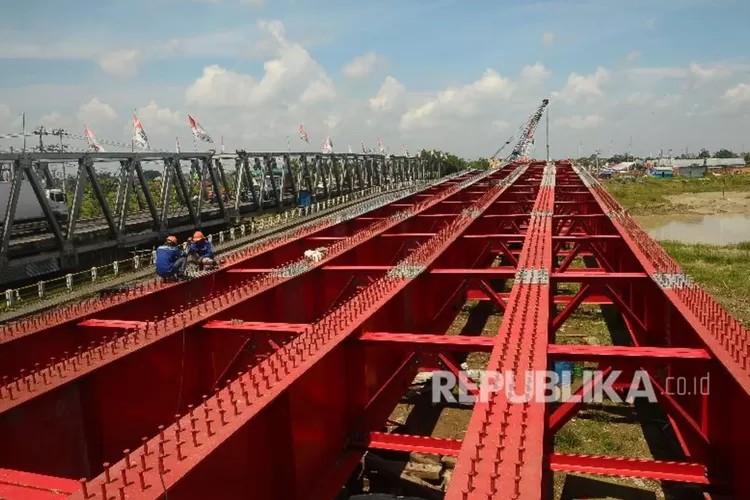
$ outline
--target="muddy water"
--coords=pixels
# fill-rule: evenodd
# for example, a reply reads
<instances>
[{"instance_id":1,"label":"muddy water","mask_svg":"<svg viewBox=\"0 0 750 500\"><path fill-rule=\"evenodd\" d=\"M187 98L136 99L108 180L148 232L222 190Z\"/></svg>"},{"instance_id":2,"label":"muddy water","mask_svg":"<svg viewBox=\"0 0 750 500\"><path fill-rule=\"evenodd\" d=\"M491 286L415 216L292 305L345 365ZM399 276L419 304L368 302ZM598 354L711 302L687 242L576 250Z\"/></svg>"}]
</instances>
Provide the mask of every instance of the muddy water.
<instances>
[{"instance_id":1,"label":"muddy water","mask_svg":"<svg viewBox=\"0 0 750 500\"><path fill-rule=\"evenodd\" d=\"M750 241L750 215L742 214L722 214L718 215L691 215L639 216L635 217L638 222L653 237L658 240L672 240L690 244L695 243L703 243L717 245L724 245Z\"/></svg>"}]
</instances>

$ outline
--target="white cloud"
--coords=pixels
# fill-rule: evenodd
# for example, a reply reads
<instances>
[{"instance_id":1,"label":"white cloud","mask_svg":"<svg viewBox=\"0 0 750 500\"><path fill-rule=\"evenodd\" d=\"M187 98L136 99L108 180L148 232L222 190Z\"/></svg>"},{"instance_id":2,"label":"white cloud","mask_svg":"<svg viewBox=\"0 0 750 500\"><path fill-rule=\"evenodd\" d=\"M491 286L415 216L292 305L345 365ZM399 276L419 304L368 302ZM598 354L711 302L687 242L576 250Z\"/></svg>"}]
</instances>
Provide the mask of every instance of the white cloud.
<instances>
[{"instance_id":1,"label":"white cloud","mask_svg":"<svg viewBox=\"0 0 750 500\"><path fill-rule=\"evenodd\" d=\"M113 108L108 104L101 102L98 98L94 97L88 103L81 105L76 116L83 123L94 123L108 120L112 120L116 118L117 114Z\"/></svg>"},{"instance_id":2,"label":"white cloud","mask_svg":"<svg viewBox=\"0 0 750 500\"><path fill-rule=\"evenodd\" d=\"M324 121L325 126L331 131L336 130L339 126L341 123L341 119L338 117L334 115L329 115Z\"/></svg>"},{"instance_id":3,"label":"white cloud","mask_svg":"<svg viewBox=\"0 0 750 500\"><path fill-rule=\"evenodd\" d=\"M136 109L137 115L149 139L152 146L158 142L164 144L168 141L173 142L176 135L188 129L187 117L183 118L179 111L174 111L166 107L159 106L156 102L152 100L146 106ZM124 133L128 142L132 136L133 126L130 120L124 126ZM162 141L154 141L159 138ZM205 125L202 121L200 125Z\"/></svg>"},{"instance_id":4,"label":"white cloud","mask_svg":"<svg viewBox=\"0 0 750 500\"><path fill-rule=\"evenodd\" d=\"M642 106L646 104L650 101L651 95L647 92L643 92L637 91L629 94L626 98L626 102L633 105Z\"/></svg>"},{"instance_id":5,"label":"white cloud","mask_svg":"<svg viewBox=\"0 0 750 500\"><path fill-rule=\"evenodd\" d=\"M723 95L723 99L731 104L742 104L750 102L750 84L742 83L725 91Z\"/></svg>"},{"instance_id":6,"label":"white cloud","mask_svg":"<svg viewBox=\"0 0 750 500\"><path fill-rule=\"evenodd\" d=\"M559 97L569 103L577 101L586 101L590 102L598 100L604 97L604 92L602 88L605 84L609 83L611 79L611 72L605 68L599 67L593 75L584 76L576 73L570 74L566 86L558 93L553 94L553 97Z\"/></svg>"},{"instance_id":7,"label":"white cloud","mask_svg":"<svg viewBox=\"0 0 750 500\"><path fill-rule=\"evenodd\" d=\"M392 109L396 101L403 96L406 91L405 87L397 80L391 76L387 76L381 86L378 92L373 98L369 99L369 107L374 111L382 111Z\"/></svg>"},{"instance_id":8,"label":"white cloud","mask_svg":"<svg viewBox=\"0 0 750 500\"><path fill-rule=\"evenodd\" d=\"M551 47L555 43L556 37L554 33L552 32L545 32L542 36L542 41L543 45L547 47Z\"/></svg>"},{"instance_id":9,"label":"white cloud","mask_svg":"<svg viewBox=\"0 0 750 500\"><path fill-rule=\"evenodd\" d=\"M43 125L48 128L58 127L64 122L64 117L58 112L51 112L44 115L39 119L39 124Z\"/></svg>"},{"instance_id":10,"label":"white cloud","mask_svg":"<svg viewBox=\"0 0 750 500\"><path fill-rule=\"evenodd\" d=\"M625 70L625 74L629 76L632 80L643 83L657 82L663 80L684 80L692 84L704 84L708 82L726 79L734 75L750 73L750 65L745 63L729 62L722 62L710 64L702 64L695 62L691 62L687 67L635 67Z\"/></svg>"},{"instance_id":11,"label":"white cloud","mask_svg":"<svg viewBox=\"0 0 750 500\"><path fill-rule=\"evenodd\" d=\"M370 75L379 66L384 66L385 62L384 58L374 52L369 52L367 53L356 57L343 68L342 72L347 78L356 79L361 79Z\"/></svg>"},{"instance_id":12,"label":"white cloud","mask_svg":"<svg viewBox=\"0 0 750 500\"><path fill-rule=\"evenodd\" d=\"M0 102L0 125L5 126L14 120L12 114L10 107Z\"/></svg>"},{"instance_id":13,"label":"white cloud","mask_svg":"<svg viewBox=\"0 0 750 500\"><path fill-rule=\"evenodd\" d=\"M256 109L263 105L271 102L282 103L297 99L306 104L333 100L336 95L336 89L331 79L325 71L300 44L286 40L283 24L277 21L261 22L257 24L264 36L258 45L264 52L272 54L274 58L264 63L264 74L260 80L256 80L252 75L239 73L214 65L205 67L201 76L186 90L186 99L188 103L204 107L243 107Z\"/></svg>"},{"instance_id":14,"label":"white cloud","mask_svg":"<svg viewBox=\"0 0 750 500\"><path fill-rule=\"evenodd\" d=\"M336 90L330 78L322 78L310 82L300 97L300 102L307 104L311 104L319 102L333 101L336 97Z\"/></svg>"},{"instance_id":15,"label":"white cloud","mask_svg":"<svg viewBox=\"0 0 750 500\"><path fill-rule=\"evenodd\" d=\"M316 147L330 134L338 152L362 141L372 146L378 136L392 146L404 144L411 150L435 147L466 156L488 156L523 123L544 97L550 96L556 154L575 154L582 138L588 150L608 148L610 137L614 138L613 150L625 151L630 134L637 153L680 147L737 147L750 123L750 72L746 59L708 60L651 68L635 50L629 54L613 49L600 61L603 67L587 69L591 59L556 61L555 72L566 71L557 80L539 59L524 60L515 74L476 70L476 77L454 72L450 61L426 62L418 70L401 58L395 69L385 72L385 56L402 58L402 53L361 53L347 65L322 66L312 55L307 27L266 20L254 26L184 34L175 29L161 41L144 38L130 46L122 34L113 32L111 38L57 40L52 44L45 38L0 35L0 58L13 50L34 59L46 83L14 87L13 79L0 84L0 95L7 106L0 106L0 133L20 131L20 110L26 111L29 130L43 122L81 133L86 120L100 139L130 143L132 106L140 105L139 115L153 147L173 151L175 136L180 136L184 148L193 148L185 114L192 113L218 142L223 134L228 149L285 150L287 135L296 143L298 124L303 123ZM112 75L146 74L136 80L96 78L56 85L53 72L45 74L43 57L77 59L105 65ZM162 84L163 71L145 61L164 60L183 68ZM220 12L252 13L239 7L241 0L224 0ZM553 47L562 43L562 33L547 37ZM335 37L360 36L361 32L336 31ZM0 148L17 147L17 142L0 139ZM647 53L650 41L642 38L638 47ZM193 76L179 80L186 67ZM543 156L543 141L538 141L537 153ZM73 146L84 150L85 143L72 142ZM701 119L685 120L686 112ZM208 61L195 68L194 61ZM368 81L354 85L357 78Z\"/></svg>"},{"instance_id":16,"label":"white cloud","mask_svg":"<svg viewBox=\"0 0 750 500\"><path fill-rule=\"evenodd\" d=\"M491 124L493 131L498 132L502 132L508 129L510 126L506 121L500 120L494 120Z\"/></svg>"},{"instance_id":17,"label":"white cloud","mask_svg":"<svg viewBox=\"0 0 750 500\"><path fill-rule=\"evenodd\" d=\"M541 83L545 81L550 77L551 73L543 64L537 62L533 65L528 65L523 68L521 72L521 78L526 81L530 83Z\"/></svg>"},{"instance_id":18,"label":"white cloud","mask_svg":"<svg viewBox=\"0 0 750 500\"><path fill-rule=\"evenodd\" d=\"M624 59L624 63L627 64L631 64L642 56L642 52L639 50L632 50Z\"/></svg>"},{"instance_id":19,"label":"white cloud","mask_svg":"<svg viewBox=\"0 0 750 500\"><path fill-rule=\"evenodd\" d=\"M402 117L400 123L400 128L405 131L423 128L433 128L439 125L442 119L449 119L454 116L463 118L475 116L486 109L484 105L490 100L494 102L509 99L517 86L507 78L503 78L495 70L487 69L482 77L473 83L457 88L449 88L439 93L433 98L420 106L408 110Z\"/></svg>"},{"instance_id":20,"label":"white cloud","mask_svg":"<svg viewBox=\"0 0 750 500\"><path fill-rule=\"evenodd\" d=\"M669 94L654 102L654 104L656 107L661 109L671 107L681 102L682 100L682 96L678 94Z\"/></svg>"},{"instance_id":21,"label":"white cloud","mask_svg":"<svg viewBox=\"0 0 750 500\"><path fill-rule=\"evenodd\" d=\"M558 119L555 123L558 125L564 126L580 130L598 127L600 125L604 122L604 118L598 115L589 115L585 116L575 115L570 117Z\"/></svg>"},{"instance_id":22,"label":"white cloud","mask_svg":"<svg viewBox=\"0 0 750 500\"><path fill-rule=\"evenodd\" d=\"M100 67L103 71L116 76L133 76L137 74L138 70L138 66L141 61L141 52L135 49L126 49L107 53L101 56L99 60Z\"/></svg>"}]
</instances>

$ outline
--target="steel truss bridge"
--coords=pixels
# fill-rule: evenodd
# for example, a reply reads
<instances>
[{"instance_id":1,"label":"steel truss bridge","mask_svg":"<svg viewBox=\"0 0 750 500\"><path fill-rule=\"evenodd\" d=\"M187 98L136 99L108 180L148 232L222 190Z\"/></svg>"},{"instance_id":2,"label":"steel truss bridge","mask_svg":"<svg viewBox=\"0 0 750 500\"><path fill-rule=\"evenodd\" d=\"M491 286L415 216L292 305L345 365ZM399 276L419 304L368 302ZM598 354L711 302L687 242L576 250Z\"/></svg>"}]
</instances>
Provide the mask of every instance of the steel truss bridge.
<instances>
[{"instance_id":1,"label":"steel truss bridge","mask_svg":"<svg viewBox=\"0 0 750 500\"><path fill-rule=\"evenodd\" d=\"M181 284L149 283L122 295L81 303L0 327L0 498L19 499L333 499L351 479L365 453L387 450L458 457L446 500L547 499L554 470L692 484L710 498L749 498L750 435L744 430L750 404L747 330L686 276L589 173L563 161L510 164L496 171L465 173L395 200L392 194L268 239L232 255L219 271ZM680 458L668 461L554 453L554 436L582 407L581 403L512 402L502 390L475 404L466 434L460 441L386 431L389 416L419 371L450 370L459 377L457 353L489 352L488 370L513 371L517 387L523 387L526 373L548 369L555 360L583 360L597 363L601 372L644 370L682 450ZM580 304L608 304L616 308L629 334L618 346L557 344L556 333ZM493 337L445 334L466 300L487 301L503 314L503 322ZM710 375L710 393L674 395L666 388L666 377L700 377ZM305 249L328 248L320 260L301 258ZM623 377L613 387L619 393L628 392L632 378ZM577 396L595 391L595 379L582 385ZM578 284L574 295L561 293L561 284ZM571 267L576 257L586 257L589 267Z\"/></svg>"},{"instance_id":2,"label":"steel truss bridge","mask_svg":"<svg viewBox=\"0 0 750 500\"><path fill-rule=\"evenodd\" d=\"M300 191L306 191L314 202L377 186L385 186L435 178L442 174L440 160L378 155L295 153L253 153L239 151L231 155L217 155L212 152L194 153L54 153L0 154L0 164L10 164L11 191L3 225L0 229L0 273L11 279L21 279L30 273L38 274L76 266L80 255L110 248L129 248L139 244L151 244L170 234L227 225L241 217L297 206ZM44 188L56 186L49 165L60 162L72 162L78 165L71 212L67 223L59 222L44 194ZM44 214L44 221L34 224L13 224L22 181L29 181ZM113 206L103 191L96 167L104 162L119 165L117 194ZM149 188L143 165L155 161L163 167L161 189L157 200ZM93 195L93 200L103 215L96 219L80 220L81 207L88 189ZM214 203L208 204L208 190L218 195L222 191L232 195L226 199L216 195ZM191 176L182 170L189 165ZM234 172L227 171L230 164Z\"/></svg>"}]
</instances>

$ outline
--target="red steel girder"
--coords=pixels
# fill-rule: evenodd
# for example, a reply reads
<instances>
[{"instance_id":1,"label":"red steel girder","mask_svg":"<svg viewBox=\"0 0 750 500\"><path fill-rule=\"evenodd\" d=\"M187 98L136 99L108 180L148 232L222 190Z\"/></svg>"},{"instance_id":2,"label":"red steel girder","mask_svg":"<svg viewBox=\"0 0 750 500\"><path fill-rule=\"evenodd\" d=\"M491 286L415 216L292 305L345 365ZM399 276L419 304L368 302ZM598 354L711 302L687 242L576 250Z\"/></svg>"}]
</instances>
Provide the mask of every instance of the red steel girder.
<instances>
[{"instance_id":1,"label":"red steel girder","mask_svg":"<svg viewBox=\"0 0 750 500\"><path fill-rule=\"evenodd\" d=\"M75 492L82 486L79 481L36 474L14 470L0 469L0 498L14 500L62 500Z\"/></svg>"},{"instance_id":2,"label":"red steel girder","mask_svg":"<svg viewBox=\"0 0 750 500\"><path fill-rule=\"evenodd\" d=\"M97 315L99 319L138 320L153 320L155 316L163 317L165 313L174 315L182 307L224 292L232 282L227 271L239 265L250 268L253 263L271 264L266 267L274 267L287 261L290 256L300 256L305 249L321 246L304 240L309 236L324 235L332 230L354 237L358 232L356 219L336 225L339 219L334 215L266 238L253 244L247 249L225 256L225 264L219 271L202 276L184 283L170 284L150 282L132 291L110 297L77 303L57 309L39 316L0 327L0 376L16 376L22 368L28 373L33 370L35 363L46 364L53 357L58 359L66 353L89 347L90 342L99 340L103 337L92 330L81 336L73 327L77 319ZM455 184L448 182L436 194L436 198L427 199L422 205L411 210L427 210L435 203L455 190ZM394 222L383 221L383 231L394 226ZM381 206L375 212L386 210L398 211Z\"/></svg>"},{"instance_id":3,"label":"red steel girder","mask_svg":"<svg viewBox=\"0 0 750 500\"><path fill-rule=\"evenodd\" d=\"M14 440L6 440L0 451L0 461L20 467L33 467L58 474L71 472L81 474L86 470L102 470L96 460L106 461L116 457L124 447L135 447L134 438L170 418L175 410L167 411L170 405L158 393L169 388L175 392L200 390L195 383L211 384L205 391L212 390L215 376L201 371L185 374L178 356L185 358L185 329L198 325L211 315L229 308L287 279L282 276L270 276L253 281L246 285L166 319L148 322L145 327L123 335L119 334L90 350L77 353L38 371L27 371L22 378L0 389L0 432L13 436ZM37 425L36 419L49 419L48 415L57 415L48 406L62 395L73 400L68 402L74 414L67 418L54 417L37 431L37 440L47 440L54 452L38 458L32 448L23 446L23 425L30 429ZM236 353L247 341L237 336L218 357L201 345L193 347L187 362L193 363L202 356L210 356L216 376L237 360ZM80 449L82 444L89 449L74 459L63 461L58 453L63 455L75 445ZM101 419L92 426L98 429L93 435L83 420L86 414ZM395 220L378 225L375 232L385 230L403 219L398 215ZM347 248L336 244L327 255L331 258ZM441 199L439 195L426 201L427 209ZM366 234L349 242L355 245L368 238ZM162 360L172 352L179 362ZM78 429L79 436L67 429L71 426ZM222 334L215 342L227 336Z\"/></svg>"},{"instance_id":4,"label":"red steel girder","mask_svg":"<svg viewBox=\"0 0 750 500\"><path fill-rule=\"evenodd\" d=\"M656 480L681 482L707 485L711 483L706 476L706 470L705 465L694 463L670 462L607 457L563 454L555 454L551 456L550 464L551 470L623 477L647 478Z\"/></svg>"},{"instance_id":5,"label":"red steel girder","mask_svg":"<svg viewBox=\"0 0 750 500\"><path fill-rule=\"evenodd\" d=\"M553 453L550 457L549 466L551 471L560 471L610 476L646 478L664 481L671 481L706 485L711 484L704 465L698 463L632 459L611 457ZM432 454L446 456L458 456L463 441L456 440L390 433L372 432L366 441L356 444L370 449Z\"/></svg>"},{"instance_id":6,"label":"red steel girder","mask_svg":"<svg viewBox=\"0 0 750 500\"><path fill-rule=\"evenodd\" d=\"M542 481L545 404L531 400L521 404L510 403L504 390L490 394L489 400L476 403L453 476L446 495L446 500L459 499L464 500L494 498L501 494L523 498L541 498ZM555 167L544 165L541 186L537 196L519 261L519 269L527 271L516 278L498 335L486 369L498 372L511 370L517 387L523 386L526 372L546 369L547 327L550 310L549 274L552 266L552 231L551 216L554 206L554 181L557 173Z\"/></svg>"},{"instance_id":7,"label":"red steel girder","mask_svg":"<svg viewBox=\"0 0 750 500\"><path fill-rule=\"evenodd\" d=\"M300 301L293 284L243 302L237 289L190 313L154 322L130 306L128 314L104 314L72 319L82 331L118 333L111 341L0 388L0 439L15 437L2 431L3 404L26 409L44 399L40 393L18 405L18 397L42 388L46 398L72 388L79 391L113 367L140 359L134 352L155 353L169 340L172 353L207 334L239 340L223 371L217 392L200 404L189 382L185 398L197 405L175 421L170 412L161 411L161 424L173 423L159 433L156 422L141 429L152 437L139 446L136 438L127 457L72 496L77 499L118 498L160 498L206 498L221 490L223 498L244 498L251 489L257 498L303 499L316 482L334 493L361 455L362 447L459 455L459 460L446 498L542 498L544 474L552 470L635 477L708 485L721 484L712 477L725 476L739 499L748 491L742 480L748 471L750 439L745 437L743 416L749 411L746 331L698 288L684 281L676 264L632 222L605 190L563 161L556 169L532 163L517 183L495 189L484 180L410 218L390 232L381 231L365 245L337 260L322 260L308 279L322 283L330 309ZM694 398L669 394L660 375L648 373L688 458L684 463L554 454L545 444L580 405L563 403L546 421L544 403L510 404L501 393L476 404L464 442L376 432L389 408L421 364L432 367L430 357L437 353L492 349L488 369L515 369L521 386L524 371L545 369L553 359L598 361L606 373L614 366L666 366L670 375L711 374L712 393ZM630 330L633 346L576 346L548 344L555 303L575 307L579 302L615 305ZM497 337L471 337L405 333L445 331L429 322L444 323L454 303L463 298L505 305L504 320ZM273 262L265 257L240 264L223 274L230 284L247 277L274 282ZM558 256L594 256L600 268L553 271ZM320 316L275 316L267 308L286 293L289 301ZM554 294L555 283L575 282L591 288L579 298ZM312 246L347 242L333 228L305 240ZM273 336L272 347L254 346L255 359L240 354L255 339ZM515 280L510 293L494 291L489 280ZM480 269L499 254L504 255L504 267ZM589 251L559 250L558 244L588 245ZM524 247L503 249L498 244L512 237ZM166 388L158 375L139 365L158 387ZM121 402L131 405L139 400L125 393ZM471 208L478 208L480 217L471 223ZM121 330L136 329L135 334L121 336ZM181 363L168 358L167 366Z\"/></svg>"},{"instance_id":8,"label":"red steel girder","mask_svg":"<svg viewBox=\"0 0 750 500\"><path fill-rule=\"evenodd\" d=\"M233 381L203 404L213 415L246 391L251 404L248 408L239 397L238 406L219 413L221 417L208 432L204 418L197 425L201 436L209 435L211 440L194 445L187 439L179 452L171 442L163 445L171 458L162 476L171 496L199 495L208 488L194 482L210 471L221 477L231 476L232 491L241 482L247 488L246 477L235 468L240 465L248 466L242 459L229 468L221 459L221 449L232 449L244 456L232 443L265 421L263 415L274 415L273 409L282 402L300 408L294 401L303 396L309 399L308 388L327 385L319 383L320 371L332 369L331 363L346 359L354 363L356 358L342 358L343 351L338 347L348 345L342 342L356 330L364 319L382 310L385 305L399 306L399 301L391 302L396 293L405 293L413 278L392 276L379 279L352 299L330 313L308 331L284 345L245 375ZM332 426L325 426L331 434L311 448L295 441L294 454L301 454L294 461L302 460L310 467L292 473L296 481L287 485L284 498L295 498L309 481L320 474L310 466L332 463L330 452L342 450L345 427L338 421ZM420 247L396 269L402 269L409 274L413 268L423 269L457 241L459 236L474 220L468 213L440 233L428 243ZM315 416L306 411L303 421L295 421L295 425L312 428L337 415L328 412ZM375 356L385 363L366 380L377 382L398 358ZM268 481L258 482L256 489L260 497L274 496L277 486L272 489L269 476ZM488 192L478 204L480 211L504 190L502 185ZM136 483L126 488L128 494L137 494L144 498L160 494L156 490L141 491ZM159 484L158 472L146 472L146 484ZM182 422L167 429L167 434L186 425L184 416ZM268 434L277 435L272 429L265 429ZM296 440L294 433L286 439ZM120 463L116 466L118 471L124 466ZM184 453L186 460L177 459ZM215 470L221 464L222 470Z\"/></svg>"}]
</instances>

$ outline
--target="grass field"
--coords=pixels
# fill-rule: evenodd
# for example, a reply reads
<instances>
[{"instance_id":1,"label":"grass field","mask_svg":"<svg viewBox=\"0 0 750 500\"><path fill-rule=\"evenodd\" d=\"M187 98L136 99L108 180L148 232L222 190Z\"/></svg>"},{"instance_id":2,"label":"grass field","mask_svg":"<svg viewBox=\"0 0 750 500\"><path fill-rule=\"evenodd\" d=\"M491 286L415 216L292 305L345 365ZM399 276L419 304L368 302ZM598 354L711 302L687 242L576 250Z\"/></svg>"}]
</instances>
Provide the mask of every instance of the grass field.
<instances>
[{"instance_id":1,"label":"grass field","mask_svg":"<svg viewBox=\"0 0 750 500\"><path fill-rule=\"evenodd\" d=\"M641 215L683 210L687 212L691 207L681 205L678 200L680 195L703 193L741 192L750 194L750 175L742 174L722 175L703 178L678 178L665 179L644 177L634 181L608 180L605 184L610 193L627 209L633 214Z\"/></svg>"},{"instance_id":2,"label":"grass field","mask_svg":"<svg viewBox=\"0 0 750 500\"><path fill-rule=\"evenodd\" d=\"M747 292L750 288L750 242L741 243L736 245L719 246L702 244L688 244L666 241L661 244L689 275L717 300L734 316L743 323L746 327L750 326L750 296Z\"/></svg>"}]
</instances>

